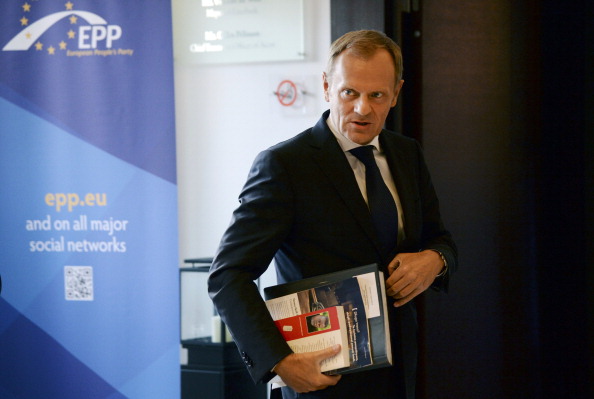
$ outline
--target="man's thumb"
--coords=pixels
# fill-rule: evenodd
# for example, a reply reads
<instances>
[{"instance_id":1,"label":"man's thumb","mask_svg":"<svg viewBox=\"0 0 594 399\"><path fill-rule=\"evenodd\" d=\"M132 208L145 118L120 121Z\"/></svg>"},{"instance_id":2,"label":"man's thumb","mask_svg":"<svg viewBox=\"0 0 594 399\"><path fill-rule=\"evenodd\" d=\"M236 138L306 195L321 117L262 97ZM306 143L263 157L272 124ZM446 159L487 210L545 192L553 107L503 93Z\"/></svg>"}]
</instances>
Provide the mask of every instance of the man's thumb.
<instances>
[{"instance_id":1,"label":"man's thumb","mask_svg":"<svg viewBox=\"0 0 594 399\"><path fill-rule=\"evenodd\" d=\"M339 344L335 344L335 345L328 347L321 351L322 353L322 359L325 359L333 356L339 353L341 349L341 345Z\"/></svg>"}]
</instances>

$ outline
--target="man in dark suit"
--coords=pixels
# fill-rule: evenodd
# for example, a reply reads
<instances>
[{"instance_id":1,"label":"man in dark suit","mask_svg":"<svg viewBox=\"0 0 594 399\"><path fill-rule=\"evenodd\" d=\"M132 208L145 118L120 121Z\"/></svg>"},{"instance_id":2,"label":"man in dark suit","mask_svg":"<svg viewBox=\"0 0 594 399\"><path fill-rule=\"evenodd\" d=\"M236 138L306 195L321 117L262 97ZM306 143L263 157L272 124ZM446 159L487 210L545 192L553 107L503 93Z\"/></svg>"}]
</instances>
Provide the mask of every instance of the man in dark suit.
<instances>
[{"instance_id":1,"label":"man in dark suit","mask_svg":"<svg viewBox=\"0 0 594 399\"><path fill-rule=\"evenodd\" d=\"M414 398L417 351L415 297L430 287L446 290L450 274L457 264L457 249L441 219L437 198L419 145L413 139L382 129L390 108L395 107L402 84L402 59L399 47L382 33L374 31L358 31L348 33L333 43L327 69L323 76L325 99L331 105L315 126L288 140L260 153L254 162L240 197L240 202L213 262L209 279L209 293L222 318L231 331L254 382L266 382L277 373L289 387L283 388L283 397L319 398ZM304 354L293 353L277 330L254 282L268 267L274 257L279 284L376 262L387 272L386 288L390 306L389 316L395 366L339 376L328 376L320 373L319 362L336 354L340 347ZM355 148L370 145L381 175L390 193L394 217L385 219L381 226L373 225L366 166L350 151ZM393 236L382 246L383 227L392 228Z\"/></svg>"}]
</instances>

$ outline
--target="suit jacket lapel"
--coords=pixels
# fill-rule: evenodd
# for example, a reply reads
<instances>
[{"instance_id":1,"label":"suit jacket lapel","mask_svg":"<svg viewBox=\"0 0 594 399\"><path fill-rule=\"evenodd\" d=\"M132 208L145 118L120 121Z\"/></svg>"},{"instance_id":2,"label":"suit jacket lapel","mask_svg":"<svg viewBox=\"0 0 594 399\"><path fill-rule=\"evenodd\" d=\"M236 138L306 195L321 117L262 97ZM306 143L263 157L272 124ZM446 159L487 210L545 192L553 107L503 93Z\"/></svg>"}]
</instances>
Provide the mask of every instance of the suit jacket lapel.
<instances>
[{"instance_id":1,"label":"suit jacket lapel","mask_svg":"<svg viewBox=\"0 0 594 399\"><path fill-rule=\"evenodd\" d=\"M328 179L329 183L334 186L340 198L348 208L367 236L374 244L379 254L380 248L376 236L367 205L363 197L347 159L331 131L329 129L326 123L327 111L312 129L311 134L311 146L316 150L312 152L313 158L319 166L321 171Z\"/></svg>"},{"instance_id":2,"label":"suit jacket lapel","mask_svg":"<svg viewBox=\"0 0 594 399\"><path fill-rule=\"evenodd\" d=\"M414 220L414 213L416 208L415 204L416 198L413 190L415 183L413 180L415 173L411 166L411 161L410 156L402 147L395 144L388 134L380 134L380 142L382 149L385 153L388 164L394 180L403 211L403 219L405 236L410 237L414 236L412 229L414 228L412 221Z\"/></svg>"}]
</instances>

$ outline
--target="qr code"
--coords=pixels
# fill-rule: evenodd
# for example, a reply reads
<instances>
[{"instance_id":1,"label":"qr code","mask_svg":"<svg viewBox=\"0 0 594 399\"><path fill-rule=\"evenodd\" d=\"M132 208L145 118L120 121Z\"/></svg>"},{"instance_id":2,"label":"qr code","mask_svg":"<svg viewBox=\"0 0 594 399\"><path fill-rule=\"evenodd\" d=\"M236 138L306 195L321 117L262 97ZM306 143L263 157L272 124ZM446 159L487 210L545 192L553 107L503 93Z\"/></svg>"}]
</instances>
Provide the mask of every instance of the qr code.
<instances>
[{"instance_id":1,"label":"qr code","mask_svg":"<svg viewBox=\"0 0 594 399\"><path fill-rule=\"evenodd\" d=\"M93 268L90 266L64 266L65 290L65 299L75 301L91 301L94 299L93 294Z\"/></svg>"}]
</instances>

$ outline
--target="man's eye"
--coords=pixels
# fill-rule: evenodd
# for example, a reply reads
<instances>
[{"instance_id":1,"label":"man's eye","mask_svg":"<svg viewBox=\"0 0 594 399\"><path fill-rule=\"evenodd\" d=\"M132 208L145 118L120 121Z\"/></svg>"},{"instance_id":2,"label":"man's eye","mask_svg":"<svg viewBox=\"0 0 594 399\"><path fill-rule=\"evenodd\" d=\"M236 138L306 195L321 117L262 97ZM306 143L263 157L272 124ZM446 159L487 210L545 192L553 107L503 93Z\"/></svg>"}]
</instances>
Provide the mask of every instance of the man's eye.
<instances>
[{"instance_id":1,"label":"man's eye","mask_svg":"<svg viewBox=\"0 0 594 399\"><path fill-rule=\"evenodd\" d=\"M354 91L350 89L345 89L343 92L345 95L350 96L354 94Z\"/></svg>"},{"instance_id":2,"label":"man's eye","mask_svg":"<svg viewBox=\"0 0 594 399\"><path fill-rule=\"evenodd\" d=\"M383 95L383 93L379 93L380 92L376 93L373 93L371 96L374 98L381 98Z\"/></svg>"}]
</instances>

